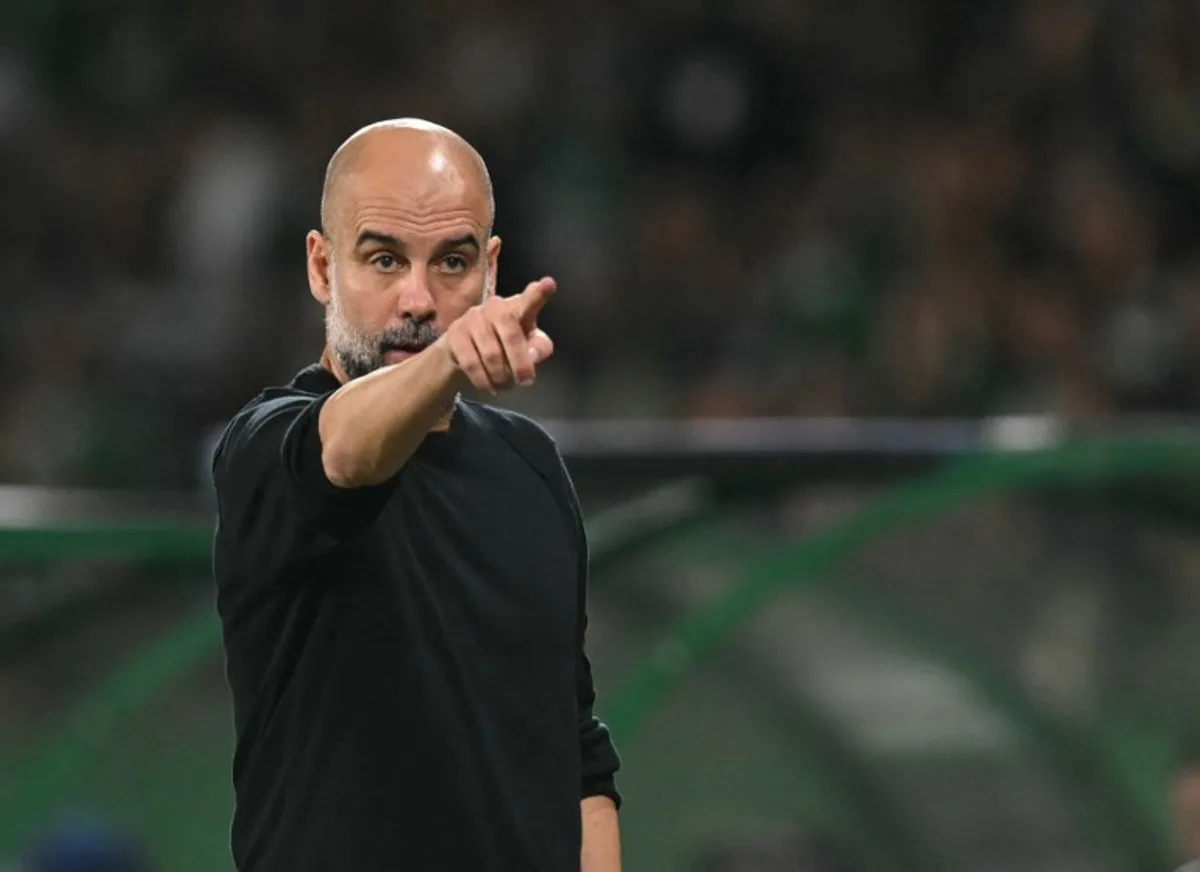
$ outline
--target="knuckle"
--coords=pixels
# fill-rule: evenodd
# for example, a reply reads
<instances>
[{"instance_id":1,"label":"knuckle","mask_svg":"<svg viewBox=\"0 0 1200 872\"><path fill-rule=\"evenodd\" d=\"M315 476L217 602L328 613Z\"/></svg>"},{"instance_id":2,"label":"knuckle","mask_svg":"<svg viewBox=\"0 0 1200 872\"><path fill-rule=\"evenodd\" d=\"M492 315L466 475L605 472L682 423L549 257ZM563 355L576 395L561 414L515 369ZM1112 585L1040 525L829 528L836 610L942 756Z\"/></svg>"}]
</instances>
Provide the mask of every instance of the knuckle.
<instances>
[{"instance_id":1,"label":"knuckle","mask_svg":"<svg viewBox=\"0 0 1200 872\"><path fill-rule=\"evenodd\" d=\"M485 390L490 389L491 383L486 371L478 362L473 362L465 371L472 384L476 387Z\"/></svg>"},{"instance_id":2,"label":"knuckle","mask_svg":"<svg viewBox=\"0 0 1200 872\"><path fill-rule=\"evenodd\" d=\"M511 330L517 328L518 322L515 314L508 310L499 310L492 314L491 321L492 325L501 336L507 336Z\"/></svg>"}]
</instances>

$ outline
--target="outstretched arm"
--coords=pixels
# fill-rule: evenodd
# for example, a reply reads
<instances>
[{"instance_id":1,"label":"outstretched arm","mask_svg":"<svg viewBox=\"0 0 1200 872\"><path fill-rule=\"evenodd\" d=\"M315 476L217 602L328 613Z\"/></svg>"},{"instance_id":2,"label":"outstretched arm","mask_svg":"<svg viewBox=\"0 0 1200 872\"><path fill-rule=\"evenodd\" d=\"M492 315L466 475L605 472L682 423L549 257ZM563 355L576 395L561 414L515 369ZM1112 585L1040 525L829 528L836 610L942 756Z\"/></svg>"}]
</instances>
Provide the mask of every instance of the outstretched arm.
<instances>
[{"instance_id":1,"label":"outstretched arm","mask_svg":"<svg viewBox=\"0 0 1200 872\"><path fill-rule=\"evenodd\" d=\"M403 363L383 368L345 384L330 397L320 413L319 426L324 472L331 483L344 489L380 484L392 478L416 450L429 431L448 410L456 393L470 385L493 393L533 379L536 364L548 359L554 348L548 336L536 328L536 318L557 287L550 277L529 284L519 296L491 299L473 308L452 324L432 346Z\"/></svg>"}]
</instances>

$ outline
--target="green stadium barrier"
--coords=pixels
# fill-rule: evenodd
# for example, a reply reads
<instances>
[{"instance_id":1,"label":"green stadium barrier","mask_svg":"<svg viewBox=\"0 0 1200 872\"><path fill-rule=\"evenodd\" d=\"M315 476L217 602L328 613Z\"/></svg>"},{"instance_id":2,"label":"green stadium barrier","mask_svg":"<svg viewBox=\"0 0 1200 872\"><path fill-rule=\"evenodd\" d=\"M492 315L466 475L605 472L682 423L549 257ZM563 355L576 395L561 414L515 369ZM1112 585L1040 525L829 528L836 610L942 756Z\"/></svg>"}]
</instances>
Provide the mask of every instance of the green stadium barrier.
<instances>
[{"instance_id":1,"label":"green stadium barrier","mask_svg":"<svg viewBox=\"0 0 1200 872\"><path fill-rule=\"evenodd\" d=\"M880 790L872 765L815 702L792 686L785 689L751 657L735 652L721 668L722 676L729 684L750 692L758 715L780 726L803 755L804 775L814 780L836 813L833 833L850 856L864 869L900 872L940 872L948 867L910 819L906 807L894 802ZM747 565L761 552L761 542L740 538L711 526L683 532L680 543L686 551L703 553L709 563ZM660 591L634 583L623 583L614 578L609 585L619 595L615 598L628 619L657 627L674 618L675 608ZM813 809L808 814L815 821L825 809Z\"/></svg>"},{"instance_id":2,"label":"green stadium barrier","mask_svg":"<svg viewBox=\"0 0 1200 872\"><path fill-rule=\"evenodd\" d=\"M960 460L929 476L897 488L836 528L760 559L742 581L712 603L686 616L610 703L607 719L619 741L631 741L645 722L684 678L781 592L802 586L817 588L834 567L883 534L903 524L932 519L973 498L1034 487L1097 487L1138 479L1180 475L1200 471L1200 447L1191 439L1134 438L1087 441L1017 454L987 454ZM1062 753L1081 782L1091 785L1103 796L1096 803L1103 824L1095 835L1123 834L1133 854L1135 870L1169 869L1169 853L1125 786L1109 776L1101 757L1088 738L1065 730L1012 690L994 674L974 665L965 674L983 697L1021 726L1049 753ZM965 667L956 655L945 659Z\"/></svg>"},{"instance_id":3,"label":"green stadium barrier","mask_svg":"<svg viewBox=\"0 0 1200 872\"><path fill-rule=\"evenodd\" d=\"M0 564L29 563L83 559L116 559L136 563L201 565L211 559L213 528L201 523L172 522L168 523L140 522L115 525L92 524L41 529L9 529L0 527Z\"/></svg>"},{"instance_id":4,"label":"green stadium barrier","mask_svg":"<svg viewBox=\"0 0 1200 872\"><path fill-rule=\"evenodd\" d=\"M210 599L141 648L96 684L16 774L8 807L0 810L0 851L16 851L42 821L59 792L67 786L105 740L164 691L189 675L197 665L210 659L220 652L220 631Z\"/></svg>"},{"instance_id":5,"label":"green stadium barrier","mask_svg":"<svg viewBox=\"0 0 1200 872\"><path fill-rule=\"evenodd\" d=\"M1093 441L1021 454L985 455L967 458L915 483L900 487L836 529L761 560L743 581L715 603L687 617L647 661L610 705L607 719L621 743L631 741L654 709L664 701L686 672L696 667L776 594L801 582L810 584L875 537L904 523L931 518L973 497L1037 486L1096 486L1200 470L1200 450L1189 441L1135 438ZM9 809L0 813L0 847L11 846L27 832L59 785L69 782L70 770L118 723L199 662L220 650L210 604L117 669L73 712L20 777ZM156 525L140 527L83 528L32 533L9 531L0 537L0 560L62 559L101 556L187 562L208 557L209 530L187 525ZM1102 811L1116 832L1128 833L1141 869L1166 868L1166 853L1140 823L1141 814L1127 802L1118 784L1107 789ZM1013 701L1003 689L982 687L983 696L1006 709ZM1070 756L1087 762L1087 778L1105 770L1093 767L1091 754ZM1033 735L1045 742L1047 733L1039 728Z\"/></svg>"}]
</instances>

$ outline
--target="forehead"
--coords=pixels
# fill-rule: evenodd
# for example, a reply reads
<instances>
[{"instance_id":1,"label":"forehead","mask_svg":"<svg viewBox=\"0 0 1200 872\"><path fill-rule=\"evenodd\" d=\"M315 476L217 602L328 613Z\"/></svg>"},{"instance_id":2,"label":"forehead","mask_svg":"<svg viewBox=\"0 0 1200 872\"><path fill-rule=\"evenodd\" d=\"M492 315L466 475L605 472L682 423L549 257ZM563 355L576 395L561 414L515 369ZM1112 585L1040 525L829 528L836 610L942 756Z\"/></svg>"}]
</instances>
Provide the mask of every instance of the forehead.
<instances>
[{"instance_id":1,"label":"forehead","mask_svg":"<svg viewBox=\"0 0 1200 872\"><path fill-rule=\"evenodd\" d=\"M355 234L368 227L404 236L421 236L464 227L481 232L487 223L487 201L482 187L472 174L441 150L414 158L385 154L371 155L352 170L343 184L337 216L338 223Z\"/></svg>"}]
</instances>

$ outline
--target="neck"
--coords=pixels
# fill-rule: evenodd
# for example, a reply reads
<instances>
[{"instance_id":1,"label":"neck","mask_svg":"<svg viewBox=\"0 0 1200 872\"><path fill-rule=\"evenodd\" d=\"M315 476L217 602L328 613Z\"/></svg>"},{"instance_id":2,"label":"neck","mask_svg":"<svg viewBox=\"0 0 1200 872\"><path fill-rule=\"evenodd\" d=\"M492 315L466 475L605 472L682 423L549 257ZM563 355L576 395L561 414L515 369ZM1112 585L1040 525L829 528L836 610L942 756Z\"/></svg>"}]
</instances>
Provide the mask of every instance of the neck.
<instances>
[{"instance_id":1,"label":"neck","mask_svg":"<svg viewBox=\"0 0 1200 872\"><path fill-rule=\"evenodd\" d=\"M350 380L333 355L327 345L323 350L318 364L331 373L343 386ZM446 411L430 429L430 432L448 431L460 395L456 394Z\"/></svg>"},{"instance_id":2,"label":"neck","mask_svg":"<svg viewBox=\"0 0 1200 872\"><path fill-rule=\"evenodd\" d=\"M337 380L343 385L347 383L349 379L332 354L327 345L323 350L319 360L319 365L334 375Z\"/></svg>"}]
</instances>

